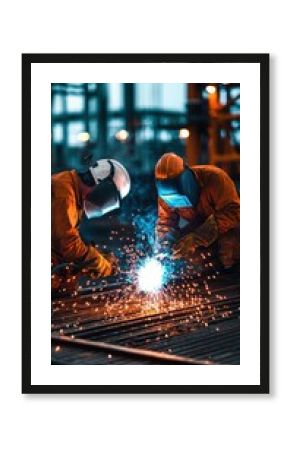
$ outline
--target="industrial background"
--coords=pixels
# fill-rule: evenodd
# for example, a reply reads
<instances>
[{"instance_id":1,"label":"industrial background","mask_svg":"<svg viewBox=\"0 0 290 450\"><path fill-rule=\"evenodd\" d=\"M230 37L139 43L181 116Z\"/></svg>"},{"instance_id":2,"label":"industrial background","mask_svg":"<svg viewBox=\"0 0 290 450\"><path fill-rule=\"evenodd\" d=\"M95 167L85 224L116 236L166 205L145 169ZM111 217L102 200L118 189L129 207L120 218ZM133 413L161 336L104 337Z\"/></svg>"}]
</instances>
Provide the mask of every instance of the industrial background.
<instances>
[{"instance_id":1,"label":"industrial background","mask_svg":"<svg viewBox=\"0 0 290 450\"><path fill-rule=\"evenodd\" d=\"M214 164L225 170L233 179L239 192L240 146L240 84L155 84L120 84L66 84L52 84L51 108L52 112L52 173L72 169L82 170L88 167L91 161L100 158L113 158L119 160L129 171L132 181L132 188L121 209L97 220L82 220L80 231L84 240L97 242L100 249L104 251L112 250L124 256L124 265L126 257L140 241L144 243L154 235L154 220L157 210L157 197L154 182L154 166L163 153L172 151L183 157L190 164ZM136 292L121 279L109 282L104 285L84 286L77 298L54 300L52 306L52 363L60 364L239 364L239 273L221 273L211 266L210 255L204 255L203 274L197 273L189 279L181 277L158 302Z\"/></svg>"},{"instance_id":2,"label":"industrial background","mask_svg":"<svg viewBox=\"0 0 290 450\"><path fill-rule=\"evenodd\" d=\"M52 172L73 168L81 168L85 161L86 152L90 152L95 158L108 157L117 159L126 165L132 176L146 176L152 173L155 163L164 152L173 151L186 158L189 164L215 164L228 171L235 181L239 183L240 107L240 84L156 84L132 84L128 83L102 84L93 83L85 84L62 84L52 84L51 104L52 108Z\"/></svg>"}]
</instances>

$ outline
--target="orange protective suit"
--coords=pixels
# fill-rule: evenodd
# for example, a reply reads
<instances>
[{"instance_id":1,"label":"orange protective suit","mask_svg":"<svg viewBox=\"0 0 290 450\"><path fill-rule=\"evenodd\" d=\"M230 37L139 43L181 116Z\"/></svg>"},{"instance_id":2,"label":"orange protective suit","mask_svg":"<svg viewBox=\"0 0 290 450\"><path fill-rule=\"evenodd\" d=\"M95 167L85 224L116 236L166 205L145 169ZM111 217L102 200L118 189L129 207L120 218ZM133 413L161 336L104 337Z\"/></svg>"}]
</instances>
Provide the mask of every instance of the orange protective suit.
<instances>
[{"instance_id":1,"label":"orange protective suit","mask_svg":"<svg viewBox=\"0 0 290 450\"><path fill-rule=\"evenodd\" d=\"M84 211L82 198L80 180L75 170L58 173L52 176L51 211L51 237L52 259L52 264L55 265L65 262L83 263L88 262L87 270L96 272L97 275L106 276L110 275L112 271L112 265L94 246L85 244L81 238L78 230L78 226Z\"/></svg>"},{"instance_id":2,"label":"orange protective suit","mask_svg":"<svg viewBox=\"0 0 290 450\"><path fill-rule=\"evenodd\" d=\"M191 169L194 173L200 189L200 193L199 200L195 208L185 208L171 209L160 197L158 200L158 210L157 233L160 238L167 233L178 229L180 218L185 219L190 225L192 231L202 224L213 214L218 228L218 236L219 256L222 263L226 266L230 266L239 259L239 237L240 215L240 200L234 184L230 177L222 170L214 166L209 165L199 166L192 166ZM165 157L161 170L165 169L167 170L172 169L173 157L170 153L166 161ZM175 165L176 171L175 176L181 172L181 168ZM158 178L159 165L156 169L156 174ZM177 163L180 158L175 155ZM161 177L164 178L164 171Z\"/></svg>"}]
</instances>

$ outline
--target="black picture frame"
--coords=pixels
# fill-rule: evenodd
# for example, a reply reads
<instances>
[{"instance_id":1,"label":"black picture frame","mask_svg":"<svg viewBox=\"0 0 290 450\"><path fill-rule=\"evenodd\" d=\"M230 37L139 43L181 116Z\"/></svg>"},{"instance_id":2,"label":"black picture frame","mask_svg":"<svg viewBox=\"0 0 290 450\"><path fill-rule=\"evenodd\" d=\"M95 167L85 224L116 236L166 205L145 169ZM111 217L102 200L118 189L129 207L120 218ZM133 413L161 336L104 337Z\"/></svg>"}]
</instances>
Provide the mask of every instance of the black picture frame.
<instances>
[{"instance_id":1,"label":"black picture frame","mask_svg":"<svg viewBox=\"0 0 290 450\"><path fill-rule=\"evenodd\" d=\"M248 394L269 393L269 58L269 54L22 54L22 61L22 228L22 393L66 393L87 394L91 393L102 394L208 394L216 393L220 394L231 393ZM251 63L260 64L260 150L260 183L260 257L261 261L260 282L260 384L254 385L130 385L31 385L31 378L31 67L32 63L144 63Z\"/></svg>"}]
</instances>

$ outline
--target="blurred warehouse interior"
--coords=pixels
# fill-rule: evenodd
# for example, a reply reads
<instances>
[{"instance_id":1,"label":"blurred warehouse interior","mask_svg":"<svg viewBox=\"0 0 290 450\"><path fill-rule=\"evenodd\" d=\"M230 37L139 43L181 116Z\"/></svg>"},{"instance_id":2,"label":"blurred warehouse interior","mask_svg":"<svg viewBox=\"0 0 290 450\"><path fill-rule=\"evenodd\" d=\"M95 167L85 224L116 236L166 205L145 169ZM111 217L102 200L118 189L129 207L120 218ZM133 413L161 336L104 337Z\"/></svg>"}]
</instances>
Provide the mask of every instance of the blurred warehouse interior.
<instances>
[{"instance_id":1,"label":"blurred warehouse interior","mask_svg":"<svg viewBox=\"0 0 290 450\"><path fill-rule=\"evenodd\" d=\"M159 157L165 152L172 151L184 157L189 164L215 164L227 171L239 187L240 133L240 84L221 84L143 83L139 84L125 83L84 83L80 84L66 83L53 83L51 101L52 109L52 172L75 168L81 169L87 166L90 160L105 157L115 158L125 164L133 177L138 177L145 180L152 177L154 166Z\"/></svg>"}]
</instances>

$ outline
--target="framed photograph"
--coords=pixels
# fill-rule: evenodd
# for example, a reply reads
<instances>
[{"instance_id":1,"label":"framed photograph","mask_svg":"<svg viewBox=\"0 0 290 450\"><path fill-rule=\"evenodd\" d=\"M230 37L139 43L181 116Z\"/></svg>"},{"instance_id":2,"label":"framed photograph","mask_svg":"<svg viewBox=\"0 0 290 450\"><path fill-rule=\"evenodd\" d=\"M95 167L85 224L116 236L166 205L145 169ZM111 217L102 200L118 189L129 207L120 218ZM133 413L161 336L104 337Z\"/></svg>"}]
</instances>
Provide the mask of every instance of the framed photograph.
<instances>
[{"instance_id":1,"label":"framed photograph","mask_svg":"<svg viewBox=\"0 0 290 450\"><path fill-rule=\"evenodd\" d=\"M22 366L22 392L29 393L269 393L269 54L22 54L23 231Z\"/></svg>"}]
</instances>

